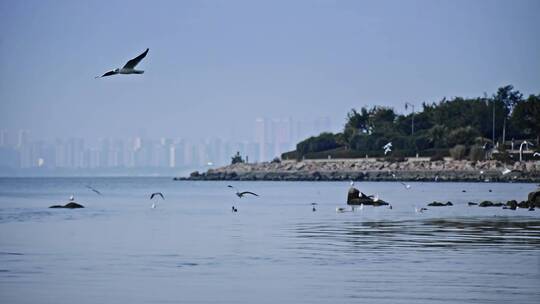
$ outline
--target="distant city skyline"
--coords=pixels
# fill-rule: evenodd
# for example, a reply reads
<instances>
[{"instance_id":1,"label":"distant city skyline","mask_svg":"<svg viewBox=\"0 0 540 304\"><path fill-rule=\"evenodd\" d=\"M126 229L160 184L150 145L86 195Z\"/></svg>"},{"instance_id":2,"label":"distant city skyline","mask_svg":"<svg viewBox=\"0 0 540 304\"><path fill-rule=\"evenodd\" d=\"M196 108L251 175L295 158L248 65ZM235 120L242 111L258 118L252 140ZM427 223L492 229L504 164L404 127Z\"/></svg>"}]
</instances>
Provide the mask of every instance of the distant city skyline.
<instances>
[{"instance_id":1,"label":"distant city skyline","mask_svg":"<svg viewBox=\"0 0 540 304\"><path fill-rule=\"evenodd\" d=\"M0 130L0 176L3 170L11 170L43 168L48 170L65 169L85 170L90 169L100 169L175 168L190 168L220 166L229 164L233 155L238 151L245 160L252 162L268 161L286 152L294 149L297 142L307 137L330 131L332 123L329 117L320 117L310 121L297 121L291 118L261 118L253 120L253 136L249 139L200 138L194 141L179 137L170 138L166 137L155 138L139 136L119 138L111 137L93 139L97 142L93 145L81 137L73 137L49 139L36 138L29 130L18 130L12 133L4 129Z\"/></svg>"}]
</instances>

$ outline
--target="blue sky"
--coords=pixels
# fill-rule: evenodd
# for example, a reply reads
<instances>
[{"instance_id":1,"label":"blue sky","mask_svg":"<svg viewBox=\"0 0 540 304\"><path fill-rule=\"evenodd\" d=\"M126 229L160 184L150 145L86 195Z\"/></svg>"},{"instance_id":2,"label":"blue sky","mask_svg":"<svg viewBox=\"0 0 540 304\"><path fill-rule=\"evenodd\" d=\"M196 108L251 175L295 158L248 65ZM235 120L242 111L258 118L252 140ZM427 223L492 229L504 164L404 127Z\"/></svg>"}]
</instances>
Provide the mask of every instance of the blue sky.
<instances>
[{"instance_id":1,"label":"blue sky","mask_svg":"<svg viewBox=\"0 0 540 304\"><path fill-rule=\"evenodd\" d=\"M502 85L511 84L527 95L540 93L540 28L537 21L540 13L540 1L1 1L0 9L0 129L29 129L34 137L118 137L139 135L177 137L212 137L216 136L250 138L255 117L291 117L299 119L329 115L337 126L342 125L348 109L372 105L389 105L402 112L404 102L438 101L443 97L489 95ZM94 79L96 75L120 66L149 47L151 51L138 67L146 74Z\"/></svg>"}]
</instances>

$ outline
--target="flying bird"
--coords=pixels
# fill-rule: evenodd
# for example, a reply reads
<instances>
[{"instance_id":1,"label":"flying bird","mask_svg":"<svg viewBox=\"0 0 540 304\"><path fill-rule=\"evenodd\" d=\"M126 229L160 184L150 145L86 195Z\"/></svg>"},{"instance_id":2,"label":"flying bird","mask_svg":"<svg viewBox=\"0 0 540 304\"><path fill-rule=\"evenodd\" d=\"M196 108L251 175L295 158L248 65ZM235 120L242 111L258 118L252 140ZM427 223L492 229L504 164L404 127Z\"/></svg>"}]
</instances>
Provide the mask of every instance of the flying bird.
<instances>
[{"instance_id":1,"label":"flying bird","mask_svg":"<svg viewBox=\"0 0 540 304\"><path fill-rule=\"evenodd\" d=\"M521 170L513 169L512 170L505 167L502 171L502 175L506 175L513 172L519 173L523 172Z\"/></svg>"},{"instance_id":2,"label":"flying bird","mask_svg":"<svg viewBox=\"0 0 540 304\"><path fill-rule=\"evenodd\" d=\"M160 192L155 192L157 193L152 193L150 197L150 199L152 199L156 196L160 196L164 201L164 197L162 193Z\"/></svg>"},{"instance_id":3,"label":"flying bird","mask_svg":"<svg viewBox=\"0 0 540 304\"><path fill-rule=\"evenodd\" d=\"M336 213L340 213L347 212L347 209L343 207L336 207Z\"/></svg>"},{"instance_id":4,"label":"flying bird","mask_svg":"<svg viewBox=\"0 0 540 304\"><path fill-rule=\"evenodd\" d=\"M255 196L259 196L259 195L253 192L247 191L239 192L234 186L230 185L227 186L230 188L231 188L235 189L236 193L236 195L240 198L244 197L247 193L248 194Z\"/></svg>"},{"instance_id":5,"label":"flying bird","mask_svg":"<svg viewBox=\"0 0 540 304\"><path fill-rule=\"evenodd\" d=\"M130 60L121 68L117 68L114 70L109 71L105 73L101 76L97 76L94 78L100 78L108 76L110 76L118 74L142 74L145 72L142 70L136 70L135 68L138 63L146 56L149 50L148 47L143 53L136 57Z\"/></svg>"},{"instance_id":6,"label":"flying bird","mask_svg":"<svg viewBox=\"0 0 540 304\"><path fill-rule=\"evenodd\" d=\"M96 189L88 185L86 185L86 189L87 188L99 195L102 195L102 193Z\"/></svg>"},{"instance_id":7,"label":"flying bird","mask_svg":"<svg viewBox=\"0 0 540 304\"><path fill-rule=\"evenodd\" d=\"M386 153L393 151L391 150L392 144L390 141L388 144L387 142L387 144L383 146L384 151L384 155L388 154Z\"/></svg>"},{"instance_id":8,"label":"flying bird","mask_svg":"<svg viewBox=\"0 0 540 304\"><path fill-rule=\"evenodd\" d=\"M162 193L160 192L155 192L157 193L152 193L150 197L150 199L151 201L154 197L159 196L164 200L164 197ZM152 209L155 209L157 207L157 203L155 202L153 202L151 206Z\"/></svg>"},{"instance_id":9,"label":"flying bird","mask_svg":"<svg viewBox=\"0 0 540 304\"><path fill-rule=\"evenodd\" d=\"M410 189L411 187L412 186L403 182L399 182L407 189Z\"/></svg>"},{"instance_id":10,"label":"flying bird","mask_svg":"<svg viewBox=\"0 0 540 304\"><path fill-rule=\"evenodd\" d=\"M422 207L423 208L419 208L415 207L415 212L418 213L423 213L423 212L428 210L429 209Z\"/></svg>"}]
</instances>

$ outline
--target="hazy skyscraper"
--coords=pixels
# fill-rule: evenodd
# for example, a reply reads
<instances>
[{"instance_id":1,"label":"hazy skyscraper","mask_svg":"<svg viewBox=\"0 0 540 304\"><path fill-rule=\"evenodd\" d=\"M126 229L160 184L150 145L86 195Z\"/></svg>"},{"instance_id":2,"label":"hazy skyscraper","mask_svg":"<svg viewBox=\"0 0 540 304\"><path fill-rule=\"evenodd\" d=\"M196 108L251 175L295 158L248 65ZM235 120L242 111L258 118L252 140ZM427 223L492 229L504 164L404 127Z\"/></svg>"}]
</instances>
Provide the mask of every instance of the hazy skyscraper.
<instances>
[{"instance_id":1,"label":"hazy skyscraper","mask_svg":"<svg viewBox=\"0 0 540 304\"><path fill-rule=\"evenodd\" d=\"M266 149L266 119L264 118L257 118L255 121L255 143L258 144L259 148L258 155L255 156L257 161L263 161L266 157L265 151Z\"/></svg>"},{"instance_id":2,"label":"hazy skyscraper","mask_svg":"<svg viewBox=\"0 0 540 304\"><path fill-rule=\"evenodd\" d=\"M0 147L5 147L9 146L9 134L7 130L3 129L1 130L0 131Z\"/></svg>"},{"instance_id":3,"label":"hazy skyscraper","mask_svg":"<svg viewBox=\"0 0 540 304\"><path fill-rule=\"evenodd\" d=\"M20 148L28 144L29 138L29 131L27 130L19 130L18 134L18 138L17 147Z\"/></svg>"}]
</instances>

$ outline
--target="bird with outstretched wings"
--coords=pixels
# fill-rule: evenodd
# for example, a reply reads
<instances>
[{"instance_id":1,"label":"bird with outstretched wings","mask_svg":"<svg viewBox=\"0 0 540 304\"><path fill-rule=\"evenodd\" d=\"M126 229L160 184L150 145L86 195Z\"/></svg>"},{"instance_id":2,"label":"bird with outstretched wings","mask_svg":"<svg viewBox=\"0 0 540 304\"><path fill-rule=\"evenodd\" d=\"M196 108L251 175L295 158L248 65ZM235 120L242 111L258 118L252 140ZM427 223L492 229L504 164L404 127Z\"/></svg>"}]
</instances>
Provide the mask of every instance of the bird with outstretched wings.
<instances>
[{"instance_id":1,"label":"bird with outstretched wings","mask_svg":"<svg viewBox=\"0 0 540 304\"><path fill-rule=\"evenodd\" d=\"M157 193L152 193L150 197L150 199L152 199L156 196L160 196L164 201L164 197L162 193L160 192L155 192Z\"/></svg>"},{"instance_id":2,"label":"bird with outstretched wings","mask_svg":"<svg viewBox=\"0 0 540 304\"><path fill-rule=\"evenodd\" d=\"M99 195L102 195L102 193L96 189L88 185L86 185L86 189L87 188Z\"/></svg>"},{"instance_id":3,"label":"bird with outstretched wings","mask_svg":"<svg viewBox=\"0 0 540 304\"><path fill-rule=\"evenodd\" d=\"M137 64L146 56L149 50L149 48L148 47L145 51L136 57L130 60L124 65L123 69L134 69Z\"/></svg>"}]
</instances>

